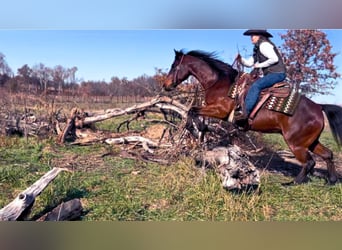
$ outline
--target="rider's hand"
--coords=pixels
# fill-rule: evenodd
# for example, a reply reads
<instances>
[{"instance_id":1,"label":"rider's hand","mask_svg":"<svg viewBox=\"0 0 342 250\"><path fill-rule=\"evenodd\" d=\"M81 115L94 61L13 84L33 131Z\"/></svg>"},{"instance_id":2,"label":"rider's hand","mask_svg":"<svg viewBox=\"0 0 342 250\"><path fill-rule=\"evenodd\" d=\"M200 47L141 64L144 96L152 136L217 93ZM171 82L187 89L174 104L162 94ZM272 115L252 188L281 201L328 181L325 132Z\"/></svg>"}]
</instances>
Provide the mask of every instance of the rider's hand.
<instances>
[{"instance_id":1,"label":"rider's hand","mask_svg":"<svg viewBox=\"0 0 342 250\"><path fill-rule=\"evenodd\" d=\"M241 55L239 54L237 54L235 60L239 62L241 62Z\"/></svg>"}]
</instances>

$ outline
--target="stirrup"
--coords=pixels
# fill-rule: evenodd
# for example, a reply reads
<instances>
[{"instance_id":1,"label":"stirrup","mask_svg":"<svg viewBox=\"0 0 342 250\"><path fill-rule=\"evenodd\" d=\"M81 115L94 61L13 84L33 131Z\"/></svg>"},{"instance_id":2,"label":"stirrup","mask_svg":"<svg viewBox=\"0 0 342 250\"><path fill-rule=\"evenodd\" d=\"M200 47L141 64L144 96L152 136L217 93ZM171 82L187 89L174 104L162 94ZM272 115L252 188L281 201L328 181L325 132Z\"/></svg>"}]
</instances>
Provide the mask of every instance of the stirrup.
<instances>
[{"instance_id":1,"label":"stirrup","mask_svg":"<svg viewBox=\"0 0 342 250\"><path fill-rule=\"evenodd\" d=\"M246 112L244 112L241 110L234 112L234 117L235 121L242 120L247 120L248 118L248 114L247 116Z\"/></svg>"},{"instance_id":2,"label":"stirrup","mask_svg":"<svg viewBox=\"0 0 342 250\"><path fill-rule=\"evenodd\" d=\"M238 128L241 131L245 131L249 130L250 126L249 122L249 118L247 117L248 118L244 119L235 120L235 124Z\"/></svg>"}]
</instances>

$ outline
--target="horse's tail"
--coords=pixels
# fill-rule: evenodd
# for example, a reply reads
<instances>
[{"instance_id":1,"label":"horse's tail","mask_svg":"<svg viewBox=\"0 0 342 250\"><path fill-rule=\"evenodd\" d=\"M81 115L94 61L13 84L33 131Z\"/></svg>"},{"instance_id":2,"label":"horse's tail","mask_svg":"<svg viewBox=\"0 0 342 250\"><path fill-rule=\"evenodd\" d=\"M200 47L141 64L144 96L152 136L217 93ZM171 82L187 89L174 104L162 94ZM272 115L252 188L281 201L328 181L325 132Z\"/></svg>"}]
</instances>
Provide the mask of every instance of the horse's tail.
<instances>
[{"instance_id":1,"label":"horse's tail","mask_svg":"<svg viewBox=\"0 0 342 250\"><path fill-rule=\"evenodd\" d=\"M322 108L326 115L332 132L334 138L338 145L339 146L341 146L342 144L342 107L341 107L337 105L325 104L321 104Z\"/></svg>"}]
</instances>

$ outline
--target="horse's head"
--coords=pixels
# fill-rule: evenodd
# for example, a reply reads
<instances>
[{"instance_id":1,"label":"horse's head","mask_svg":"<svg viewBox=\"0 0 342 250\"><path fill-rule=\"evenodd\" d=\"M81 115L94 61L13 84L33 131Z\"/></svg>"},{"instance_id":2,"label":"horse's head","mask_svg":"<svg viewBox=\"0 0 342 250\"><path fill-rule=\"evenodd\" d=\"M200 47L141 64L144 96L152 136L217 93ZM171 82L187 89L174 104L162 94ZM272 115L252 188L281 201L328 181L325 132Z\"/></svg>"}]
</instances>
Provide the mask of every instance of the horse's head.
<instances>
[{"instance_id":1,"label":"horse's head","mask_svg":"<svg viewBox=\"0 0 342 250\"><path fill-rule=\"evenodd\" d=\"M176 87L191 75L192 75L197 79L204 89L207 89L213 86L216 82L220 80L227 81L227 84L234 82L236 75L237 77L238 72L229 65L217 59L216 53L212 52L210 53L199 50L194 50L184 54L183 50L179 51L175 51L175 58L170 70L163 84L164 89L168 91L173 89Z\"/></svg>"},{"instance_id":2,"label":"horse's head","mask_svg":"<svg viewBox=\"0 0 342 250\"><path fill-rule=\"evenodd\" d=\"M182 82L190 76L190 72L188 64L187 64L185 59L186 55L181 51L178 51L174 50L175 54L175 58L170 70L163 84L164 90L169 91L175 88Z\"/></svg>"}]
</instances>

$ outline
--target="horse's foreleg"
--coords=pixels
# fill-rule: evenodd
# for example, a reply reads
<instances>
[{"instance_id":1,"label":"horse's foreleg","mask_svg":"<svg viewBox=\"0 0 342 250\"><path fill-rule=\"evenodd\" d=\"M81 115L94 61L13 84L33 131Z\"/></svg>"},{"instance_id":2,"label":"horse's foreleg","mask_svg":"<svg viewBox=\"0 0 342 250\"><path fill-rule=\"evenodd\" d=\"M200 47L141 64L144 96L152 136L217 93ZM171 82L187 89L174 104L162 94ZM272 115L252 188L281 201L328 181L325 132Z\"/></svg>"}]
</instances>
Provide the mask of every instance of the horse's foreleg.
<instances>
[{"instance_id":1,"label":"horse's foreleg","mask_svg":"<svg viewBox=\"0 0 342 250\"><path fill-rule=\"evenodd\" d=\"M199 114L199 112L200 108L194 107L191 109L193 122L194 122L199 131L203 132L207 131L207 125L203 122L205 121L200 119L200 116L204 117L203 118L205 117Z\"/></svg>"},{"instance_id":2,"label":"horse's foreleg","mask_svg":"<svg viewBox=\"0 0 342 250\"><path fill-rule=\"evenodd\" d=\"M206 105L208 106L203 106L199 107L195 106L191 108L188 112L188 116L187 125L190 128L194 122L199 131L205 131L207 130L207 126L204 122L199 119L199 117L208 117L220 119L227 119L227 118L229 114L225 106L221 105Z\"/></svg>"},{"instance_id":3,"label":"horse's foreleg","mask_svg":"<svg viewBox=\"0 0 342 250\"><path fill-rule=\"evenodd\" d=\"M200 141L203 141L205 132L207 131L207 125L199 118L198 111L199 108L197 107L192 107L188 112L188 114L186 124L186 129L195 137L200 139Z\"/></svg>"},{"instance_id":4,"label":"horse's foreleg","mask_svg":"<svg viewBox=\"0 0 342 250\"><path fill-rule=\"evenodd\" d=\"M201 134L202 139L204 137L204 133L208 130L208 126L198 117L209 117L221 119L226 119L228 115L228 111L226 110L226 106L222 105L208 105L206 106L196 107L191 107L188 112L187 122L186 123L186 127L194 136L195 132L195 126ZM195 136L198 137L198 135Z\"/></svg>"}]
</instances>

